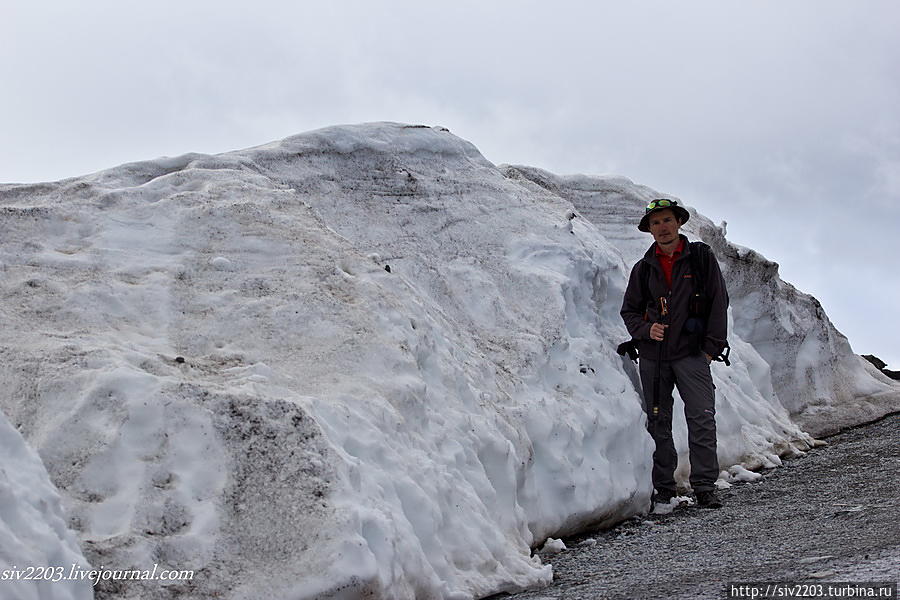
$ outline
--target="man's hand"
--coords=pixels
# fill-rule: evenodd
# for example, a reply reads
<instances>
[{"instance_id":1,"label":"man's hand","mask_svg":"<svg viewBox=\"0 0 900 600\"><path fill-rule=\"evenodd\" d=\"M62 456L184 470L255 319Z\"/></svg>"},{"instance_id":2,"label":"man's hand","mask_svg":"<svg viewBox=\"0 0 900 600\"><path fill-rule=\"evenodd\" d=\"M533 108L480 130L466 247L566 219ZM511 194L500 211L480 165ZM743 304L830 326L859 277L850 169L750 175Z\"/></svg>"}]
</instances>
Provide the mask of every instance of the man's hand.
<instances>
[{"instance_id":1,"label":"man's hand","mask_svg":"<svg viewBox=\"0 0 900 600\"><path fill-rule=\"evenodd\" d=\"M650 332L650 339L657 341L662 341L664 338L665 330L668 326L667 324L655 323L651 325Z\"/></svg>"}]
</instances>

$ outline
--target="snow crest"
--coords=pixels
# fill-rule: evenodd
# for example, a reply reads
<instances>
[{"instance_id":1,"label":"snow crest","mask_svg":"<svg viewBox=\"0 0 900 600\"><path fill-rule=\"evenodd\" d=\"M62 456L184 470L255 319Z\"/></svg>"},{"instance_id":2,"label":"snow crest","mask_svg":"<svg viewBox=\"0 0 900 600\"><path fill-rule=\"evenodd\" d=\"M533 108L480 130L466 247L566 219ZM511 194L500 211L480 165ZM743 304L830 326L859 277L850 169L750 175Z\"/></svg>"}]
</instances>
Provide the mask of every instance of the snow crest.
<instances>
[{"instance_id":1,"label":"snow crest","mask_svg":"<svg viewBox=\"0 0 900 600\"><path fill-rule=\"evenodd\" d=\"M627 334L618 314L627 271L648 243L634 228L642 202L656 193L620 178L559 177L531 168L493 166L469 143L440 128L383 123L323 129L247 150L214 156L194 154L132 164L52 184L0 186L0 281L5 299L1 406L43 460L91 564L126 569L193 569L192 581L99 583L96 597L351 598L470 598L549 582L553 572L530 549L591 524L610 523L647 509L652 445L645 429L634 365L614 353ZM789 416L809 409L841 411L831 391L857 398L896 391L859 365L826 319L813 335L801 333L810 306L802 298L784 309L799 317L789 340L766 324L783 298L772 291L770 313L751 318L751 303L740 298L771 281L742 277L723 234L696 214L693 231L723 253L733 301L732 369L713 367L719 394L720 461L725 466L768 467L813 441ZM845 371L815 379L816 392L797 397L798 384L773 362L772 351L796 354L792 372L804 374L823 352Z\"/></svg>"}]
</instances>

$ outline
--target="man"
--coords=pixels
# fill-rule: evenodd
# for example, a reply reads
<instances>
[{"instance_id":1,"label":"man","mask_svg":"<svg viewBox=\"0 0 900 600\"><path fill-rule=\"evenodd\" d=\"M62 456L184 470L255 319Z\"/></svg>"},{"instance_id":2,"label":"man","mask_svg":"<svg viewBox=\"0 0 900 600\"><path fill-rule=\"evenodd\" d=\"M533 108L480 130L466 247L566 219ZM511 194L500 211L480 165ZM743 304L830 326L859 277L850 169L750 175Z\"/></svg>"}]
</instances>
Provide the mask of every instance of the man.
<instances>
[{"instance_id":1,"label":"man","mask_svg":"<svg viewBox=\"0 0 900 600\"><path fill-rule=\"evenodd\" d=\"M656 444L653 461L654 504L668 504L675 495L676 486L674 476L678 458L672 437L673 385L677 387L683 401L688 430L691 472L690 481L700 507L721 508L714 485L719 473L716 442L715 393L709 365L726 348L728 294L718 264L709 247L701 243L692 244L678 230L689 218L689 213L674 200L660 199L650 202L638 226L639 230L651 233L655 242L632 269L620 314L639 351L639 367L649 430Z\"/></svg>"}]
</instances>

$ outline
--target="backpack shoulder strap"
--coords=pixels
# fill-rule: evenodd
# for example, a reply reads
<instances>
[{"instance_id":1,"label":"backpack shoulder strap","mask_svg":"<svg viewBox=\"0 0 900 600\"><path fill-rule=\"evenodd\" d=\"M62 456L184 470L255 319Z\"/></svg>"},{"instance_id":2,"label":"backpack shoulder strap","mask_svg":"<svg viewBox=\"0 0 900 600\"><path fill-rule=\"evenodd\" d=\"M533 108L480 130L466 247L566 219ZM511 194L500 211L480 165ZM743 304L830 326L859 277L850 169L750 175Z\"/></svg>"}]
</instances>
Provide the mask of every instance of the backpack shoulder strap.
<instances>
[{"instance_id":1,"label":"backpack shoulder strap","mask_svg":"<svg viewBox=\"0 0 900 600\"><path fill-rule=\"evenodd\" d=\"M703 242L698 241L696 242L691 242L691 251L690 256L692 273L694 277L695 293L704 294L705 290L704 286L706 274L708 273L712 252L710 246ZM727 367L731 365L729 358L730 352L730 347L726 340L722 355L713 358L713 360L724 362ZM727 289L725 292L727 298Z\"/></svg>"},{"instance_id":2,"label":"backpack shoulder strap","mask_svg":"<svg viewBox=\"0 0 900 600\"><path fill-rule=\"evenodd\" d=\"M705 278L709 268L711 251L710 246L700 241L690 242L690 260L692 273L697 290L702 293L705 288Z\"/></svg>"},{"instance_id":3,"label":"backpack shoulder strap","mask_svg":"<svg viewBox=\"0 0 900 600\"><path fill-rule=\"evenodd\" d=\"M646 307L652 300L649 288L650 267L642 258L639 268L639 273L641 288L642 299Z\"/></svg>"}]
</instances>

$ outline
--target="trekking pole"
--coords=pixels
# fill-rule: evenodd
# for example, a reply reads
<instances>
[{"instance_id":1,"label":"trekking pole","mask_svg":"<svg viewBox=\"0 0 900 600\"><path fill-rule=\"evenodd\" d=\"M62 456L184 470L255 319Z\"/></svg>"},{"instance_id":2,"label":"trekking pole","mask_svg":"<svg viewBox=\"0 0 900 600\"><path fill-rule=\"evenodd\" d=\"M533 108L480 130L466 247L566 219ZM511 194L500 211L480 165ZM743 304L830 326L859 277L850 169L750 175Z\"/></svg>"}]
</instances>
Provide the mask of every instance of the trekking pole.
<instances>
[{"instance_id":1,"label":"trekking pole","mask_svg":"<svg viewBox=\"0 0 900 600\"><path fill-rule=\"evenodd\" d=\"M657 358L654 379L653 402L651 413L653 422L654 433L656 433L656 424L659 413L661 372L661 364L663 352L663 346L666 342L665 331L662 339L657 346ZM667 299L664 296L659 298L660 310L660 323L665 325L668 317Z\"/></svg>"}]
</instances>

